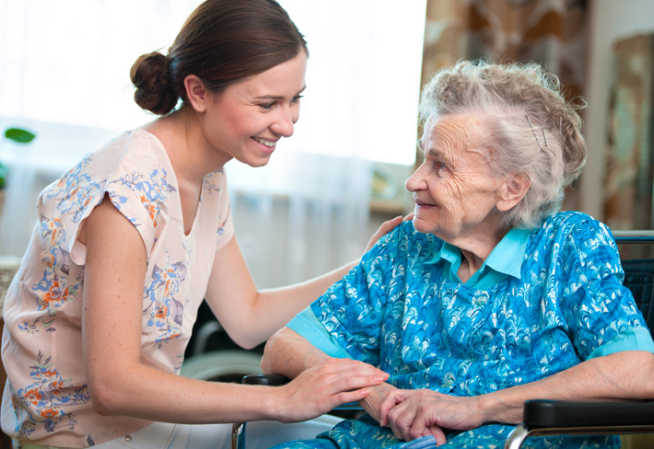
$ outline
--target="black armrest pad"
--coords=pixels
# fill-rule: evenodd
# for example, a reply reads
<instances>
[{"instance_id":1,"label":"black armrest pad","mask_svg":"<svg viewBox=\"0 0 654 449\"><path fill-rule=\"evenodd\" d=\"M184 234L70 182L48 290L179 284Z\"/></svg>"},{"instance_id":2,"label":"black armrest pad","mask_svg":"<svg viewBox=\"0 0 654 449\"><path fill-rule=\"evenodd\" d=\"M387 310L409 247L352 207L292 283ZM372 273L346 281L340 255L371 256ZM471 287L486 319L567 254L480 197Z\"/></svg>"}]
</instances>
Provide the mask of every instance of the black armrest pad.
<instances>
[{"instance_id":1,"label":"black armrest pad","mask_svg":"<svg viewBox=\"0 0 654 449\"><path fill-rule=\"evenodd\" d=\"M581 402L538 400L530 400L525 402L524 417L525 425L529 428L558 427L574 427L620 425L646 425L654 423L654 401L630 401L608 402Z\"/></svg>"},{"instance_id":2,"label":"black armrest pad","mask_svg":"<svg viewBox=\"0 0 654 449\"><path fill-rule=\"evenodd\" d=\"M290 382L290 379L284 376L276 374L263 374L259 375L247 375L243 377L242 384L256 385L275 386L283 385Z\"/></svg>"}]
</instances>

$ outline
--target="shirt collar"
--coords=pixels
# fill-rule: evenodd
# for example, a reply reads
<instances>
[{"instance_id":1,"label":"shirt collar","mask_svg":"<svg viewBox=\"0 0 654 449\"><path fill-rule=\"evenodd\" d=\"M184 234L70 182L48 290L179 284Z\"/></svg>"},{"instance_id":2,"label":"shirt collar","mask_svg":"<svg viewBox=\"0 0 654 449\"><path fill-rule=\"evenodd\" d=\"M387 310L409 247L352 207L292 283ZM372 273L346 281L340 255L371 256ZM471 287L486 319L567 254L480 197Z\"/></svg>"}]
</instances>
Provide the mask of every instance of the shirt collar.
<instances>
[{"instance_id":1,"label":"shirt collar","mask_svg":"<svg viewBox=\"0 0 654 449\"><path fill-rule=\"evenodd\" d=\"M531 232L530 230L513 228L507 233L491 252L480 269L487 267L497 272L512 276L519 279L521 278L521 268L524 257L526 247ZM425 263L437 263L441 260L447 260L451 265L455 273L461 262L461 251L456 247L444 241L444 243L440 250L433 254Z\"/></svg>"},{"instance_id":2,"label":"shirt collar","mask_svg":"<svg viewBox=\"0 0 654 449\"><path fill-rule=\"evenodd\" d=\"M521 269L527 244L532 231L524 229L512 228L504 237L492 251L486 260L485 265L494 270L514 277L520 280L521 276Z\"/></svg>"}]
</instances>

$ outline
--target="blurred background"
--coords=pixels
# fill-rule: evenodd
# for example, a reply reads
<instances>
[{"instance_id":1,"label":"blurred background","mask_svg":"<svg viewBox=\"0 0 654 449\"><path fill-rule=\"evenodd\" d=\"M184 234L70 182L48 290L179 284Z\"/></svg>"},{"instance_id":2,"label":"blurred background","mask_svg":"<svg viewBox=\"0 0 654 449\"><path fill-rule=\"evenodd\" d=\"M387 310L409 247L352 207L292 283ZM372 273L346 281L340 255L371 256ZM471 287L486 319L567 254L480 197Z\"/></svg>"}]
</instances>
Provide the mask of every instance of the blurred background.
<instances>
[{"instance_id":1,"label":"blurred background","mask_svg":"<svg viewBox=\"0 0 654 449\"><path fill-rule=\"evenodd\" d=\"M589 151L587 167L579 182L568 193L564 208L585 211L616 229L652 229L652 101L654 77L654 2L646 0L279 0L308 40L310 56L300 119L293 137L280 143L268 167L254 169L232 161L226 166L237 236L258 287L273 287L308 279L359 257L371 234L382 221L411 211L413 205L402 184L417 164L417 107L420 89L434 71L463 59L487 58L492 61L537 61L559 76L570 98L585 98L590 106L583 112ZM128 70L139 55L158 49L165 53L188 15L200 2L195 0L0 0L0 131L20 126L37 136L27 144L0 137L0 174L6 181L0 193L0 288L23 253L36 219L35 202L38 192L66 171L86 153L95 150L117 134L155 119L135 106ZM212 342L208 333L188 350L202 352L225 342ZM202 313L198 326L212 319Z\"/></svg>"}]
</instances>

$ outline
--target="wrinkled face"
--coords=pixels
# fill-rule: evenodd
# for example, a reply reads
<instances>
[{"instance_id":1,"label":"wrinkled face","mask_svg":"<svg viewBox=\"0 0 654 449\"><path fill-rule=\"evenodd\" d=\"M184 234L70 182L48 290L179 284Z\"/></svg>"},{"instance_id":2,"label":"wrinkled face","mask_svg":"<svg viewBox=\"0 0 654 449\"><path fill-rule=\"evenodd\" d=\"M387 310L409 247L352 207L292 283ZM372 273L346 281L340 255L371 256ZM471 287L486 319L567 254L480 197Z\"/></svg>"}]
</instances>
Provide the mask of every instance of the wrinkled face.
<instances>
[{"instance_id":1,"label":"wrinkled face","mask_svg":"<svg viewBox=\"0 0 654 449\"><path fill-rule=\"evenodd\" d=\"M489 150L485 148L484 143L488 136L480 120L472 115L447 115L443 116L433 116L427 121L420 145L425 157L424 162L406 182L406 189L412 193L416 204L413 222L416 230L426 233L432 233L452 244L464 238L474 237L480 231L493 234L500 231L501 214L496 208L503 183L501 178L493 175L488 164Z\"/></svg>"},{"instance_id":2,"label":"wrinkled face","mask_svg":"<svg viewBox=\"0 0 654 449\"><path fill-rule=\"evenodd\" d=\"M230 158L234 158L251 166L261 166L267 164L279 140L283 137L290 137L293 133L295 124L299 118L301 92L305 89L305 77L307 58L305 51L300 51L297 56L266 71L230 86L222 92L210 95L209 106L203 119L203 126L205 137L212 147L223 153Z\"/></svg>"}]
</instances>

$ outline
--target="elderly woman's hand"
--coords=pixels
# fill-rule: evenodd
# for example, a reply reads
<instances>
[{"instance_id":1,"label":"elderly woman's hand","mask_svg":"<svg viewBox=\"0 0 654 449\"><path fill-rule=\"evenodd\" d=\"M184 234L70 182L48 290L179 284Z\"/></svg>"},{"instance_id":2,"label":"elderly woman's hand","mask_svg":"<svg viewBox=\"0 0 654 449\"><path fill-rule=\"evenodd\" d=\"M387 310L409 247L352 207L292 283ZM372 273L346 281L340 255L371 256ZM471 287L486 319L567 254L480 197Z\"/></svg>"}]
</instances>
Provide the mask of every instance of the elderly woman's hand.
<instances>
[{"instance_id":1,"label":"elderly woman's hand","mask_svg":"<svg viewBox=\"0 0 654 449\"><path fill-rule=\"evenodd\" d=\"M381 423L382 411L382 405L387 402L389 395L398 391L402 391L387 383L382 383L381 385L370 387L368 396L358 402L371 417Z\"/></svg>"},{"instance_id":2,"label":"elderly woman's hand","mask_svg":"<svg viewBox=\"0 0 654 449\"><path fill-rule=\"evenodd\" d=\"M410 390L398 390L387 395L380 408L380 425L390 427L396 438L410 441L424 436L431 435L435 437L438 445L445 443L446 439L442 429L466 430L476 428L485 423L485 418L480 410L477 397L459 397L441 394L428 389Z\"/></svg>"}]
</instances>

